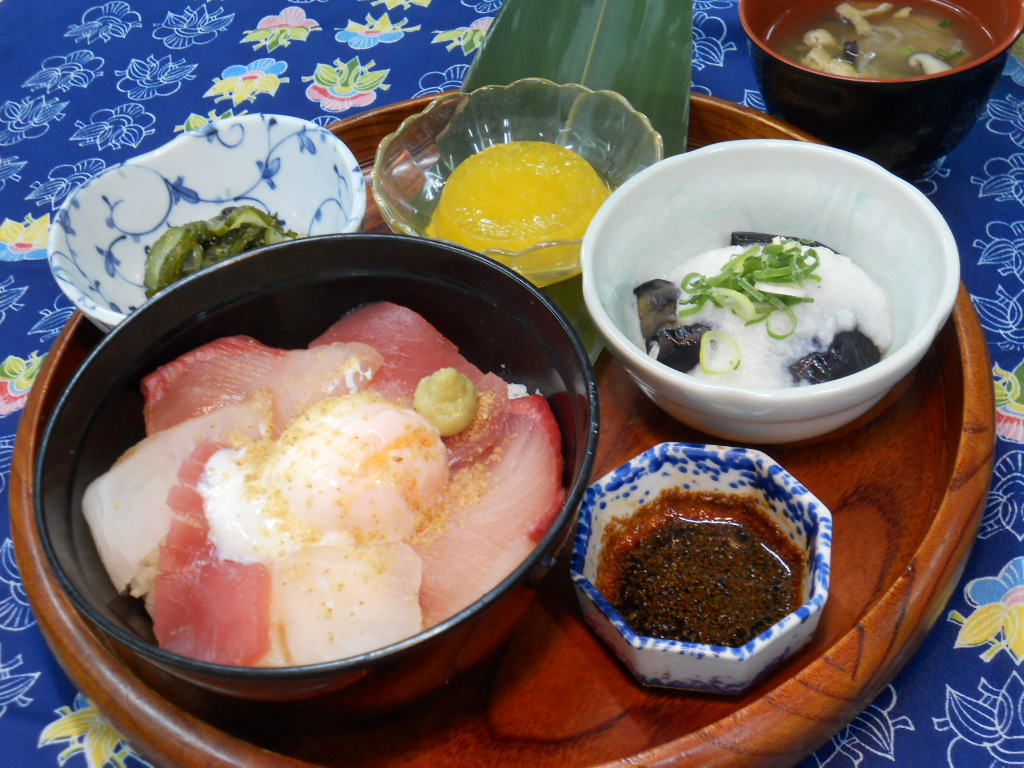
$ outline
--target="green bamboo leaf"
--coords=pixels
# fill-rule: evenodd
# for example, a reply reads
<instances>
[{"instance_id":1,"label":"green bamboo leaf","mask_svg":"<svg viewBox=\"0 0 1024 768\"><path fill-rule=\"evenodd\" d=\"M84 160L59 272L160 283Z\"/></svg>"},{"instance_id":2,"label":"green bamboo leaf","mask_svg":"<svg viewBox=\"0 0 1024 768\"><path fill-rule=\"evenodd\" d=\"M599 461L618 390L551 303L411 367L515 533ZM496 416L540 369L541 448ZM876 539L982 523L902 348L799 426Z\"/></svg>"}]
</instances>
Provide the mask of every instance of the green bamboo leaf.
<instances>
[{"instance_id":1,"label":"green bamboo leaf","mask_svg":"<svg viewBox=\"0 0 1024 768\"><path fill-rule=\"evenodd\" d=\"M493 22L464 81L463 90L467 92L486 85L504 85L524 77L543 77L559 83L578 83L595 90L613 90L623 95L636 109L647 115L655 129L662 134L666 155L684 151L687 137L693 49L691 0L576 0L557 2L550 0L506 0Z\"/></svg>"}]
</instances>

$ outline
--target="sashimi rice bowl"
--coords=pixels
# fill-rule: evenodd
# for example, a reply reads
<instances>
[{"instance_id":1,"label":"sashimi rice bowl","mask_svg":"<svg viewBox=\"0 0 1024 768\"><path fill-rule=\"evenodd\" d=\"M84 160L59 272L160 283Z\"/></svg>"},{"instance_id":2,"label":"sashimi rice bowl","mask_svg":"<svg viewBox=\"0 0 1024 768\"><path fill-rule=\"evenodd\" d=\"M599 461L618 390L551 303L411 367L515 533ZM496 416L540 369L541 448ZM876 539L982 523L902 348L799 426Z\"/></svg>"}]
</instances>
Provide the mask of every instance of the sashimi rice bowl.
<instances>
[{"instance_id":1,"label":"sashimi rice bowl","mask_svg":"<svg viewBox=\"0 0 1024 768\"><path fill-rule=\"evenodd\" d=\"M506 268L459 247L391 236L338 235L284 243L222 265L159 296L102 341L67 388L46 427L35 476L37 518L44 547L60 583L85 616L130 654L201 687L246 698L285 700L336 690L360 709L396 706L437 687L496 650L526 608L564 540L593 463L598 432L594 373L571 326L541 292Z\"/></svg>"}]
</instances>

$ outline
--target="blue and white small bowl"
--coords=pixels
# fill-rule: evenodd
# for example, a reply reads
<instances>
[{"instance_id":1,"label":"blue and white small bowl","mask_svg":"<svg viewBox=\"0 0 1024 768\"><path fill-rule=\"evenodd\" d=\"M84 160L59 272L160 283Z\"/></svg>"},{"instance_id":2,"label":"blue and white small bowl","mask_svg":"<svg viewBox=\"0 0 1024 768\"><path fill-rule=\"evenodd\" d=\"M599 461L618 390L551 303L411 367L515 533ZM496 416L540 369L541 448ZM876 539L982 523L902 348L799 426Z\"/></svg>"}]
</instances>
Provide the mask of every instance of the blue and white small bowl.
<instances>
[{"instance_id":1,"label":"blue and white small bowl","mask_svg":"<svg viewBox=\"0 0 1024 768\"><path fill-rule=\"evenodd\" d=\"M585 620L638 680L646 685L722 694L740 694L813 638L829 592L832 531L832 516L828 509L788 472L764 453L750 449L662 442L591 484L585 492L580 512L571 565L571 575ZM631 515L640 506L655 499L662 490L677 487L689 490L753 495L784 532L808 552L804 604L742 647L727 647L647 637L636 634L595 585L605 529L611 520Z\"/></svg>"},{"instance_id":2,"label":"blue and white small bowl","mask_svg":"<svg viewBox=\"0 0 1024 768\"><path fill-rule=\"evenodd\" d=\"M217 121L179 136L155 150L133 158L96 176L69 196L58 211L49 234L48 259L53 276L67 297L101 329L108 332L146 300L143 279L146 251L169 227L212 217L231 205L252 205L278 217L286 227L301 234L318 235L358 231L362 223L366 204L365 182L355 156L339 138L314 123L293 117L268 114L248 114Z\"/></svg>"}]
</instances>

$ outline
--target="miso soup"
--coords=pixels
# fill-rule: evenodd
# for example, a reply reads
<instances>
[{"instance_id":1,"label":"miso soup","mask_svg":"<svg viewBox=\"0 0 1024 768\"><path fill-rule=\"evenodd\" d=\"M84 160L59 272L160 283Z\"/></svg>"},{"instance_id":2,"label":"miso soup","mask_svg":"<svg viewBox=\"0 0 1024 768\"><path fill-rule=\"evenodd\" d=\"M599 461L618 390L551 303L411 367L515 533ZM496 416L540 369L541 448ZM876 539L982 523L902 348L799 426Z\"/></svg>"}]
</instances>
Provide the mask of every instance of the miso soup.
<instances>
[{"instance_id":1,"label":"miso soup","mask_svg":"<svg viewBox=\"0 0 1024 768\"><path fill-rule=\"evenodd\" d=\"M809 68L842 76L879 79L905 78L936 74L969 64L989 50L993 44L992 37L972 15L942 3L925 0L906 3L842 2L825 12L811 10L803 3L796 5L779 20L767 37L767 44L780 55Z\"/></svg>"}]
</instances>

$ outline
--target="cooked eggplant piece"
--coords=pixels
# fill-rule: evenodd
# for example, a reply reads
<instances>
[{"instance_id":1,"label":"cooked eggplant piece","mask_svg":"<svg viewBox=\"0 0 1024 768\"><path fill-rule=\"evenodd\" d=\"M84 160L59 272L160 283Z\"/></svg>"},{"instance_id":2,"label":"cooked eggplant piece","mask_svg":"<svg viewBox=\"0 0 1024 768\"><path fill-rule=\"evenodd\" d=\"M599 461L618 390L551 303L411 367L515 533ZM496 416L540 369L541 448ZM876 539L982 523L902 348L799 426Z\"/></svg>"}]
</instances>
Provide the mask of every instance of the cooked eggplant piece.
<instances>
[{"instance_id":1,"label":"cooked eggplant piece","mask_svg":"<svg viewBox=\"0 0 1024 768\"><path fill-rule=\"evenodd\" d=\"M880 360L880 352L870 338L858 330L838 332L826 350L808 354L788 367L795 382L805 381L811 384L823 383L847 376L869 367Z\"/></svg>"},{"instance_id":2,"label":"cooked eggplant piece","mask_svg":"<svg viewBox=\"0 0 1024 768\"><path fill-rule=\"evenodd\" d=\"M700 363L700 352L702 336L711 329L703 324L692 324L684 326L675 326L662 329L657 335L656 341L658 349L657 360L662 363L682 372L687 372Z\"/></svg>"},{"instance_id":3,"label":"cooked eggplant piece","mask_svg":"<svg viewBox=\"0 0 1024 768\"><path fill-rule=\"evenodd\" d=\"M677 305L681 292L680 286L665 279L656 278L648 281L634 288L642 335L648 348L655 342L661 330L675 325L677 321Z\"/></svg>"}]
</instances>

